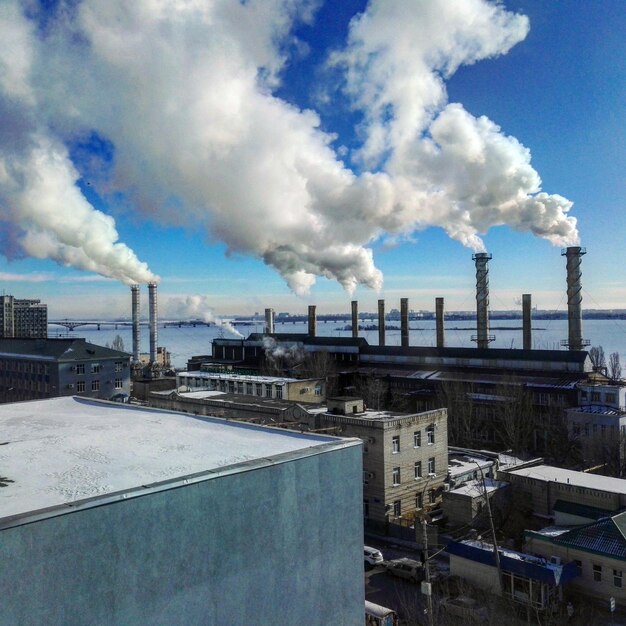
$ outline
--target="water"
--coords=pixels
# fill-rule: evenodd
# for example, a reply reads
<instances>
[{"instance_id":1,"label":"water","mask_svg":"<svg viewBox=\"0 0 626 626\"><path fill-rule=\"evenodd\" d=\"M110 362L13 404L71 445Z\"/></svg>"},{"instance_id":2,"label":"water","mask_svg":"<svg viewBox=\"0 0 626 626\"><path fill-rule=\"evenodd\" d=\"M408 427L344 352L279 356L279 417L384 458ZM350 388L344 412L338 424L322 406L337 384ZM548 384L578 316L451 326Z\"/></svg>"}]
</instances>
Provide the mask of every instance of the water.
<instances>
[{"instance_id":1,"label":"water","mask_svg":"<svg viewBox=\"0 0 626 626\"><path fill-rule=\"evenodd\" d=\"M173 368L184 368L189 357L193 355L211 354L211 342L216 337L236 338L236 336L218 326L176 327L158 327L158 344L167 348L171 353ZM622 365L626 366L626 320L583 320L583 336L590 341L592 346L603 345L606 357L612 352L618 351ZM560 349L560 341L568 337L567 320L535 320L533 324L533 348L538 349ZM107 326L99 330L91 326L77 328L71 336L84 338L89 342L100 345L110 344L118 334L122 337L126 351L132 351L132 338L130 326L121 326L117 329ZM521 320L492 320L490 333L497 337L491 347L520 349L522 345ZM475 322L469 321L446 321L446 345L450 347L475 347L476 343L471 341L471 336L476 335ZM410 321L410 346L435 346L435 320L422 321ZM346 322L318 322L318 336L351 336L351 332L341 330ZM276 323L276 333L307 333L307 323ZM246 336L253 332L263 332L264 325L260 322L254 325L238 326L238 330ZM400 345L400 331L387 330L386 335L386 345ZM372 345L378 345L378 331L361 331L360 335ZM141 345L143 352L148 352L149 347L147 327L142 327ZM56 326L49 326L49 336L53 337L66 329ZM399 322L387 322L395 327Z\"/></svg>"}]
</instances>

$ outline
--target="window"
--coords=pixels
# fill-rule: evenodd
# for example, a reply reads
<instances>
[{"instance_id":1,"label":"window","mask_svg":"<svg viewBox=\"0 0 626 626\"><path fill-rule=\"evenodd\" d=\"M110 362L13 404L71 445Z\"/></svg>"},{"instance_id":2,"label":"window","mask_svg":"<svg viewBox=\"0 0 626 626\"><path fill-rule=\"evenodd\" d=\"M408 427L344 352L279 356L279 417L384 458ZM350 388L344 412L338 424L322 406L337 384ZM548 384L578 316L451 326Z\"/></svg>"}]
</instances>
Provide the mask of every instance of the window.
<instances>
[{"instance_id":1,"label":"window","mask_svg":"<svg viewBox=\"0 0 626 626\"><path fill-rule=\"evenodd\" d=\"M421 461L417 461L414 465L414 475L415 479L418 479L422 477L422 463Z\"/></svg>"},{"instance_id":2,"label":"window","mask_svg":"<svg viewBox=\"0 0 626 626\"><path fill-rule=\"evenodd\" d=\"M436 473L435 462L435 457L431 457L428 461L428 473L430 474L434 474Z\"/></svg>"},{"instance_id":3,"label":"window","mask_svg":"<svg viewBox=\"0 0 626 626\"><path fill-rule=\"evenodd\" d=\"M117 389L122 389L123 387L123 383L122 378L116 378L114 382L114 388Z\"/></svg>"},{"instance_id":4,"label":"window","mask_svg":"<svg viewBox=\"0 0 626 626\"><path fill-rule=\"evenodd\" d=\"M594 564L593 567L593 580L597 582L601 582L602 578L602 569L601 565Z\"/></svg>"},{"instance_id":5,"label":"window","mask_svg":"<svg viewBox=\"0 0 626 626\"><path fill-rule=\"evenodd\" d=\"M101 369L101 365L97 363L92 363L91 366L91 373L100 373Z\"/></svg>"},{"instance_id":6,"label":"window","mask_svg":"<svg viewBox=\"0 0 626 626\"><path fill-rule=\"evenodd\" d=\"M433 424L428 427L427 432L427 441L428 445L431 445L435 443L435 431L434 424Z\"/></svg>"},{"instance_id":7,"label":"window","mask_svg":"<svg viewBox=\"0 0 626 626\"><path fill-rule=\"evenodd\" d=\"M393 436L392 439L392 453L395 454L400 452L400 440L399 436Z\"/></svg>"},{"instance_id":8,"label":"window","mask_svg":"<svg viewBox=\"0 0 626 626\"><path fill-rule=\"evenodd\" d=\"M615 394L611 393L607 393L605 396L605 403L610 404L615 404L616 400L616 398Z\"/></svg>"},{"instance_id":9,"label":"window","mask_svg":"<svg viewBox=\"0 0 626 626\"><path fill-rule=\"evenodd\" d=\"M369 501L368 499L364 499L363 502L363 516L366 518L370 517L369 516Z\"/></svg>"},{"instance_id":10,"label":"window","mask_svg":"<svg viewBox=\"0 0 626 626\"><path fill-rule=\"evenodd\" d=\"M283 397L283 387L281 386L276 386L276 398L278 399L282 399Z\"/></svg>"},{"instance_id":11,"label":"window","mask_svg":"<svg viewBox=\"0 0 626 626\"><path fill-rule=\"evenodd\" d=\"M401 516L401 500L397 500L393 502L393 514L396 518Z\"/></svg>"},{"instance_id":12,"label":"window","mask_svg":"<svg viewBox=\"0 0 626 626\"><path fill-rule=\"evenodd\" d=\"M430 489L429 492L429 502L430 504L434 504L436 500L435 490L434 489Z\"/></svg>"},{"instance_id":13,"label":"window","mask_svg":"<svg viewBox=\"0 0 626 626\"><path fill-rule=\"evenodd\" d=\"M76 385L77 393L81 393L85 391L85 381L83 380L79 380L81 381L77 381Z\"/></svg>"},{"instance_id":14,"label":"window","mask_svg":"<svg viewBox=\"0 0 626 626\"><path fill-rule=\"evenodd\" d=\"M617 587L622 588L622 570L613 570L613 572L614 586Z\"/></svg>"},{"instance_id":15,"label":"window","mask_svg":"<svg viewBox=\"0 0 626 626\"><path fill-rule=\"evenodd\" d=\"M251 383L246 383L246 394L249 395L253 395L253 384Z\"/></svg>"},{"instance_id":16,"label":"window","mask_svg":"<svg viewBox=\"0 0 626 626\"><path fill-rule=\"evenodd\" d=\"M256 383L256 395L258 396L262 396L262 384L258 383Z\"/></svg>"},{"instance_id":17,"label":"window","mask_svg":"<svg viewBox=\"0 0 626 626\"><path fill-rule=\"evenodd\" d=\"M271 398L272 396L272 385L270 384L265 384L265 397L267 398Z\"/></svg>"},{"instance_id":18,"label":"window","mask_svg":"<svg viewBox=\"0 0 626 626\"><path fill-rule=\"evenodd\" d=\"M399 485L400 483L400 467L394 467L392 471L392 481L393 485Z\"/></svg>"},{"instance_id":19,"label":"window","mask_svg":"<svg viewBox=\"0 0 626 626\"><path fill-rule=\"evenodd\" d=\"M321 396L322 394L322 385L320 384L318 384L315 386L314 393L316 396Z\"/></svg>"},{"instance_id":20,"label":"window","mask_svg":"<svg viewBox=\"0 0 626 626\"><path fill-rule=\"evenodd\" d=\"M417 448L421 446L421 431L415 431L413 436L414 442L414 447Z\"/></svg>"},{"instance_id":21,"label":"window","mask_svg":"<svg viewBox=\"0 0 626 626\"><path fill-rule=\"evenodd\" d=\"M422 493L418 493L417 495L416 493L415 506L416 504L416 509L420 509L423 508L423 497Z\"/></svg>"},{"instance_id":22,"label":"window","mask_svg":"<svg viewBox=\"0 0 626 626\"><path fill-rule=\"evenodd\" d=\"M599 402L601 398L601 396L599 392L592 392L591 395L591 400Z\"/></svg>"},{"instance_id":23,"label":"window","mask_svg":"<svg viewBox=\"0 0 626 626\"><path fill-rule=\"evenodd\" d=\"M85 373L85 364L83 363L76 365L76 373L79 375L84 375Z\"/></svg>"},{"instance_id":24,"label":"window","mask_svg":"<svg viewBox=\"0 0 626 626\"><path fill-rule=\"evenodd\" d=\"M364 470L362 473L363 475L363 484L367 484L366 485L369 483L369 479L370 473Z\"/></svg>"},{"instance_id":25,"label":"window","mask_svg":"<svg viewBox=\"0 0 626 626\"><path fill-rule=\"evenodd\" d=\"M115 363L115 372L121 372L123 367L123 362L119 361L118 361L116 362Z\"/></svg>"},{"instance_id":26,"label":"window","mask_svg":"<svg viewBox=\"0 0 626 626\"><path fill-rule=\"evenodd\" d=\"M235 382L233 381L228 381L228 389L229 393L235 393Z\"/></svg>"},{"instance_id":27,"label":"window","mask_svg":"<svg viewBox=\"0 0 626 626\"><path fill-rule=\"evenodd\" d=\"M91 383L91 390L94 391L99 391L100 389L100 384L99 380L93 380Z\"/></svg>"}]
</instances>

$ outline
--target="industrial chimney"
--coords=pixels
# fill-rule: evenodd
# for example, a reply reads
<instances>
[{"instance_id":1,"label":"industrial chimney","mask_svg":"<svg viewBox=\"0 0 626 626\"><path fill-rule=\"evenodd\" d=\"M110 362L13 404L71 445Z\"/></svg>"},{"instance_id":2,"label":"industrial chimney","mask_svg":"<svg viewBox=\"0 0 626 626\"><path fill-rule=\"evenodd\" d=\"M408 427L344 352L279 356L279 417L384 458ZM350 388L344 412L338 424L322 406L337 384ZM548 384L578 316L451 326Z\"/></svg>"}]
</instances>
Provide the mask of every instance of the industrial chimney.
<instances>
[{"instance_id":1,"label":"industrial chimney","mask_svg":"<svg viewBox=\"0 0 626 626\"><path fill-rule=\"evenodd\" d=\"M378 302L378 316L379 338L379 346L385 346L385 301L381 298Z\"/></svg>"},{"instance_id":2,"label":"industrial chimney","mask_svg":"<svg viewBox=\"0 0 626 626\"><path fill-rule=\"evenodd\" d=\"M157 356L157 319L158 315L157 310L157 283L148 283L149 303L149 332L150 354L150 363L155 365Z\"/></svg>"},{"instance_id":3,"label":"industrial chimney","mask_svg":"<svg viewBox=\"0 0 626 626\"><path fill-rule=\"evenodd\" d=\"M476 289L477 311L477 336L471 338L477 342L478 349L485 349L489 347L490 342L495 338L489 334L489 319L488 315L489 297L488 262L493 256L488 253L476 253L471 257L475 261L476 269Z\"/></svg>"},{"instance_id":4,"label":"industrial chimney","mask_svg":"<svg viewBox=\"0 0 626 626\"><path fill-rule=\"evenodd\" d=\"M140 309L140 290L139 285L135 284L131 286L132 310L132 342L133 362L137 364L140 360L140 327L139 323Z\"/></svg>"},{"instance_id":5,"label":"industrial chimney","mask_svg":"<svg viewBox=\"0 0 626 626\"><path fill-rule=\"evenodd\" d=\"M437 348L441 348L445 347L444 315L444 297L438 297L435 299L435 303L436 327L436 344Z\"/></svg>"},{"instance_id":6,"label":"industrial chimney","mask_svg":"<svg viewBox=\"0 0 626 626\"><path fill-rule=\"evenodd\" d=\"M275 325L274 312L273 308L265 308L265 334L275 334Z\"/></svg>"},{"instance_id":7,"label":"industrial chimney","mask_svg":"<svg viewBox=\"0 0 626 626\"><path fill-rule=\"evenodd\" d=\"M531 294L522 294L522 305L523 309L522 313L523 323L523 350L532 350L532 338L531 315L532 308L531 299Z\"/></svg>"},{"instance_id":8,"label":"industrial chimney","mask_svg":"<svg viewBox=\"0 0 626 626\"><path fill-rule=\"evenodd\" d=\"M401 306L400 319L401 317L401 347L409 347L409 319L408 302L408 298L401 298L400 304Z\"/></svg>"},{"instance_id":9,"label":"industrial chimney","mask_svg":"<svg viewBox=\"0 0 626 626\"><path fill-rule=\"evenodd\" d=\"M578 351L583 349L583 346L589 345L589 340L583 340L582 335L582 311L581 307L582 299L581 292L582 288L581 281L581 258L586 252L585 248L577 247L568 247L560 253L566 257L567 283L568 311L568 340L562 342L562 345L567 345L570 351Z\"/></svg>"},{"instance_id":10,"label":"industrial chimney","mask_svg":"<svg viewBox=\"0 0 626 626\"><path fill-rule=\"evenodd\" d=\"M316 336L316 305L309 305L308 310L308 335L312 337Z\"/></svg>"},{"instance_id":11,"label":"industrial chimney","mask_svg":"<svg viewBox=\"0 0 626 626\"><path fill-rule=\"evenodd\" d=\"M352 327L352 337L357 339L358 335L358 301L351 301Z\"/></svg>"}]
</instances>

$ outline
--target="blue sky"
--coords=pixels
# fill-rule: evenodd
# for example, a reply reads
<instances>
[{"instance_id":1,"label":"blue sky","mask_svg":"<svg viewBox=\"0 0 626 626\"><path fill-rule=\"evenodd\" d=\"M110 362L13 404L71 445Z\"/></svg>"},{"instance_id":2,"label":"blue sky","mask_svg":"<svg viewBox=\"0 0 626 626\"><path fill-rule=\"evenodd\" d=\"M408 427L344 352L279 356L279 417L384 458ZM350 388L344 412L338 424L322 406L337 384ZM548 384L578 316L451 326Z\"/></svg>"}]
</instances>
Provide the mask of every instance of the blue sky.
<instances>
[{"instance_id":1,"label":"blue sky","mask_svg":"<svg viewBox=\"0 0 626 626\"><path fill-rule=\"evenodd\" d=\"M284 2L215 3L214 13L177 14L166 2L160 15L151 14L148 3L98 2L47 2L26 13L25 3L9 0L0 13L0 56L0 224L4 254L0 259L0 288L19 297L40 297L49 303L51 317L127 315L131 303L126 283L158 275L163 315L198 314L199 305L223 314L260 311L266 306L299 313L314 302L320 312L349 310L349 299L358 299L370 311L381 296L394 308L407 296L413 309L433 309L435 296L445 296L447 309L474 308L473 250L485 249L494 255L490 268L491 308L513 308L522 293L531 293L538 308L565 308L565 268L559 249L574 237L569 216L576 217L580 243L588 250L583 262L584 308L626 308L623 271L625 259L626 19L622 0L542 2L506 0L500 9L480 1L459 2L398 2L391 11L381 3L356 1L292 4ZM541 177L541 191L557 199L538 206L531 172ZM484 138L485 167L468 156Z\"/></svg>"}]
</instances>

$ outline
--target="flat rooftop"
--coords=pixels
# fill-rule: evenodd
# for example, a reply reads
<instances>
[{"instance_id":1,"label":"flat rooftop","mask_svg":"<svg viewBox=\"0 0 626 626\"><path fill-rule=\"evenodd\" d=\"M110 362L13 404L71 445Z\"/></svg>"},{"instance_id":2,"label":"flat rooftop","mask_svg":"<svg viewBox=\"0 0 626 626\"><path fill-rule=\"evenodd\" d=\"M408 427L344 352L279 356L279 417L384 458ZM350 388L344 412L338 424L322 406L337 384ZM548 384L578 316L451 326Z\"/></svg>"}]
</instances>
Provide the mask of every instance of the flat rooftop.
<instances>
[{"instance_id":1,"label":"flat rooftop","mask_svg":"<svg viewBox=\"0 0 626 626\"><path fill-rule=\"evenodd\" d=\"M580 487L620 494L626 494L626 480L617 478L598 475L577 471L564 469L547 465L540 465L536 466L509 470L505 473L512 475L521 476L533 479L568 484Z\"/></svg>"},{"instance_id":2,"label":"flat rooftop","mask_svg":"<svg viewBox=\"0 0 626 626\"><path fill-rule=\"evenodd\" d=\"M216 379L220 380L269 384L284 384L298 382L305 382L318 379L300 379L285 377L262 376L258 375L218 372L194 371L182 371L177 373L177 376L181 378L191 378Z\"/></svg>"},{"instance_id":3,"label":"flat rooftop","mask_svg":"<svg viewBox=\"0 0 626 626\"><path fill-rule=\"evenodd\" d=\"M207 417L75 397L66 397L0 405L0 478L7 483L0 491L0 527L10 525L18 518L54 515L67 512L69 505L90 499L123 498L146 493L146 489L168 488L178 481L205 480L212 477L271 465L279 461L320 453L328 449L357 445L358 441L270 428Z\"/></svg>"}]
</instances>

